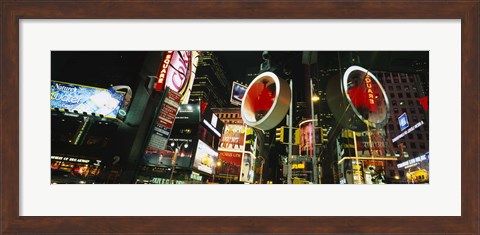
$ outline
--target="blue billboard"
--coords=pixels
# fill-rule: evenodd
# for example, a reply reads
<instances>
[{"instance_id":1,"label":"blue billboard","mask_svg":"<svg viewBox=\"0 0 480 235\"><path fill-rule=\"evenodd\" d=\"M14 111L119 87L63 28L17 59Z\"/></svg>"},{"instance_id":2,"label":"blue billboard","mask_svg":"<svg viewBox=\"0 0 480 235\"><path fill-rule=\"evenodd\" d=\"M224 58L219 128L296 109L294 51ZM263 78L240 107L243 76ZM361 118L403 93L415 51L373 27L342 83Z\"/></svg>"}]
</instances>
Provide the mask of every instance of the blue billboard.
<instances>
[{"instance_id":1,"label":"blue billboard","mask_svg":"<svg viewBox=\"0 0 480 235\"><path fill-rule=\"evenodd\" d=\"M102 115L109 118L116 118L124 101L125 93L116 91L113 89L106 89L79 85L55 81L51 81L51 91L50 96L51 100L50 104L52 109L63 109L72 112L76 111L80 113L86 113L92 115Z\"/></svg>"},{"instance_id":2,"label":"blue billboard","mask_svg":"<svg viewBox=\"0 0 480 235\"><path fill-rule=\"evenodd\" d=\"M398 122L400 127L400 131L402 131L406 129L406 128L410 126L409 125L408 119L406 113L404 113L398 118Z\"/></svg>"}]
</instances>

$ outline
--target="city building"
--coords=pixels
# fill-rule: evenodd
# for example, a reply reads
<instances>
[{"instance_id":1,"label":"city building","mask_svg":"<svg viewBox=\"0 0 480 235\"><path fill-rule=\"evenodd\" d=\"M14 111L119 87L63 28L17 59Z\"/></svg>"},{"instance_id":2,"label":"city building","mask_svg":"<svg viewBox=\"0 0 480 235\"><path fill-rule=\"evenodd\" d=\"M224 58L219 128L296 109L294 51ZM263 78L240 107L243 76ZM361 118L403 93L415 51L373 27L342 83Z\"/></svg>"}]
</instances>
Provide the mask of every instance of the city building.
<instances>
[{"instance_id":1,"label":"city building","mask_svg":"<svg viewBox=\"0 0 480 235\"><path fill-rule=\"evenodd\" d=\"M208 103L209 107L218 108L229 106L228 99L229 101L230 87L232 85L227 83L227 79L222 65L213 52L205 51L206 52L201 52L196 74L189 101L189 103L197 103L201 101Z\"/></svg>"}]
</instances>

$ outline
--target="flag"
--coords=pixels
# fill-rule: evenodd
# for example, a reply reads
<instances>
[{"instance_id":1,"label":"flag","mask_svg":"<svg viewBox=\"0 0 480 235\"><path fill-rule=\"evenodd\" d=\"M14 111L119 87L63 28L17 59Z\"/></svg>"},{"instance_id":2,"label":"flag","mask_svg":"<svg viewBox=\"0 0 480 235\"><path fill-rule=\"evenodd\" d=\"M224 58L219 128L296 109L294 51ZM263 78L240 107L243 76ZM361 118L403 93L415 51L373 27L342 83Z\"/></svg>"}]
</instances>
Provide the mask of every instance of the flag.
<instances>
[{"instance_id":1,"label":"flag","mask_svg":"<svg viewBox=\"0 0 480 235\"><path fill-rule=\"evenodd\" d=\"M421 105L425 111L428 111L429 102L428 101L428 96L425 96L421 98L417 98L418 101Z\"/></svg>"}]
</instances>

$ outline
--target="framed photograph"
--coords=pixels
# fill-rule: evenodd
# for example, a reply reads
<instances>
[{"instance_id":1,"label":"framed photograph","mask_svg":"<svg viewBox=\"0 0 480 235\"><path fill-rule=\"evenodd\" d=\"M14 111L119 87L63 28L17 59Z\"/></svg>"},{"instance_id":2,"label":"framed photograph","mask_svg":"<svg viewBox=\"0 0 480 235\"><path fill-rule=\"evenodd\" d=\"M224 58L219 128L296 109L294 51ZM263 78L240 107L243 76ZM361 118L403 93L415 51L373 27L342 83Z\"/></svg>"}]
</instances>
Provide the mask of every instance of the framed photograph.
<instances>
[{"instance_id":1,"label":"framed photograph","mask_svg":"<svg viewBox=\"0 0 480 235\"><path fill-rule=\"evenodd\" d=\"M1 141L1 232L6 234L29 233L71 233L94 234L100 233L191 234L201 233L235 234L326 233L367 234L377 233L432 234L479 234L479 166L478 162L479 124L479 26L480 4L477 0L453 1L325 1L170 1L164 2L136 1L2 1L1 5L1 93L0 137ZM121 102L132 94L128 89L111 90L61 82L54 79L53 52L72 51L169 51L158 58L185 58L170 51L195 51L420 51L428 54L430 99L421 105L429 105L430 132L430 148L428 153L397 164L400 169L429 159L430 183L419 185L319 185L253 184L255 154L245 161L240 154L217 153L206 140L200 145L191 142L196 136L188 128L169 137L158 135L164 148L156 148L153 142L146 162L151 166L184 167L192 166L200 172L187 175L200 181L203 174L214 173L216 159L224 159L223 165L231 164L231 169L224 170L224 175L244 173L244 178L225 177L225 182L239 181L252 183L251 185L135 184L96 184L52 185L48 163L69 161L73 165L86 165L76 173L99 172L100 162L63 156L53 156L51 131L50 96L53 88L58 94L58 110L67 106L60 96L80 89L92 98L110 94L111 98L102 107L106 116L124 120L128 107ZM200 132L207 135L210 129L220 135L229 124L223 124L220 117L212 113L205 119L199 118L204 105L200 102L195 106L182 106L182 121L195 120L195 125L205 120L206 126ZM399 110L395 120L403 134L396 137L395 141L424 124L409 115L409 111ZM240 105L248 87L234 82L225 102ZM175 68L193 71L197 68L189 60ZM164 80L152 81L144 86L162 90ZM372 168L385 166L377 162L365 160L363 167ZM353 100L358 104L366 103L364 112L368 113L372 100ZM81 70L63 72L62 76L82 76ZM378 80L373 75L366 80L368 86L377 86ZM228 145L234 139L231 135L219 148L236 148ZM172 109L164 115L167 124L176 109ZM179 94L172 91L170 99L182 102ZM155 179L155 182L172 182L173 169L169 179ZM94 144L102 140L94 137L84 141ZM112 165L123 160L114 155ZM86 110L87 106L72 106L73 109ZM245 170L241 163L246 161L252 162ZM302 163L295 163L295 170L306 166ZM271 65L264 63L259 65L260 71ZM413 175L412 182L425 175ZM245 131L244 136L252 136L254 132ZM350 83L347 91L356 89ZM359 136L352 139L368 141ZM361 170L351 166L353 173ZM164 125L162 131L173 127ZM176 72L169 69L164 75ZM196 55L190 57L196 64Z\"/></svg>"}]
</instances>

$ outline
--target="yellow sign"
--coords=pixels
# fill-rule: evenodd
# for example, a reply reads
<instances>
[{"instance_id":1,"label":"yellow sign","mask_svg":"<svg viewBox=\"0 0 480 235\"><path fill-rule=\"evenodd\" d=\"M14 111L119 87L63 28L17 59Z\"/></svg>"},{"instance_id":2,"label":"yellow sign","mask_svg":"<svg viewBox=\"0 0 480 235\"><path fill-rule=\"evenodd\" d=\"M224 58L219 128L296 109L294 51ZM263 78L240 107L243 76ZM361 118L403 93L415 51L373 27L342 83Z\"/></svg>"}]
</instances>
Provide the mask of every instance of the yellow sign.
<instances>
[{"instance_id":1,"label":"yellow sign","mask_svg":"<svg viewBox=\"0 0 480 235\"><path fill-rule=\"evenodd\" d=\"M301 164L292 164L292 169L305 169L305 164L303 163L299 163Z\"/></svg>"}]
</instances>

